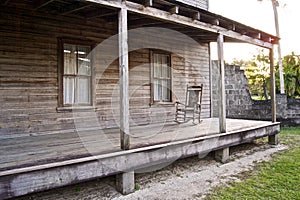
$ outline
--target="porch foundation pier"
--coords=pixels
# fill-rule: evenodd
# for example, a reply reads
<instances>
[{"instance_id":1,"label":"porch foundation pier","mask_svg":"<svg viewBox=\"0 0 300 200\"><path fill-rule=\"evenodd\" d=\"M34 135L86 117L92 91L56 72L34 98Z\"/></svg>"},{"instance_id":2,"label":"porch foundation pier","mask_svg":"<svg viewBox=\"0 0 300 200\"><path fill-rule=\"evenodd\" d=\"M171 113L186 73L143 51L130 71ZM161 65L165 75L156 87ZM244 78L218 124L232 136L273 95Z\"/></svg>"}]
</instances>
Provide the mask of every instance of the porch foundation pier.
<instances>
[{"instance_id":1,"label":"porch foundation pier","mask_svg":"<svg viewBox=\"0 0 300 200\"><path fill-rule=\"evenodd\" d=\"M222 148L224 149L217 150L214 152L214 156L216 160L222 163L226 163L229 159L229 147L225 147L227 148Z\"/></svg>"},{"instance_id":2,"label":"porch foundation pier","mask_svg":"<svg viewBox=\"0 0 300 200\"><path fill-rule=\"evenodd\" d=\"M271 145L277 145L278 143L278 134L273 134L275 135L268 136L268 143Z\"/></svg>"},{"instance_id":3,"label":"porch foundation pier","mask_svg":"<svg viewBox=\"0 0 300 200\"><path fill-rule=\"evenodd\" d=\"M129 125L129 99L128 90L129 86L128 77L128 42L127 11L125 3L122 3L122 7L119 12L119 58L120 84L120 139L120 143L121 149L126 150L130 148Z\"/></svg>"},{"instance_id":4,"label":"porch foundation pier","mask_svg":"<svg viewBox=\"0 0 300 200\"><path fill-rule=\"evenodd\" d=\"M116 175L116 189L121 193L125 195L128 194L133 193L135 190L135 184L134 175L134 171L129 171L131 172L125 172Z\"/></svg>"}]
</instances>

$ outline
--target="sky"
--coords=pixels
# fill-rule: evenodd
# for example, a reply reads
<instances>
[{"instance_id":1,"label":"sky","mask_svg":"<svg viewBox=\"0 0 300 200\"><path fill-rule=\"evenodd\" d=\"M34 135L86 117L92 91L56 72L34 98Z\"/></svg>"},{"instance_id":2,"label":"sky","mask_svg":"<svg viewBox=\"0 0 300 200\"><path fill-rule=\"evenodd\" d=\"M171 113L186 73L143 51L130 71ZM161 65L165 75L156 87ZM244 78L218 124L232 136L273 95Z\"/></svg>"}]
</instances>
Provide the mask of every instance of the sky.
<instances>
[{"instance_id":1,"label":"sky","mask_svg":"<svg viewBox=\"0 0 300 200\"><path fill-rule=\"evenodd\" d=\"M209 0L209 11L223 16L236 21L271 34L276 35L274 20L274 15L271 0L264 0L260 1L256 0ZM289 54L293 51L297 54L300 54L300 32L300 25L298 21L300 18L300 0L278 0L279 2L278 13L282 56ZM250 60L258 51L258 47L252 45L238 44L231 44L224 44L224 57L226 61L230 63L233 59L241 60L239 59ZM212 58L217 60L217 56L215 52L216 45L212 45Z\"/></svg>"}]
</instances>

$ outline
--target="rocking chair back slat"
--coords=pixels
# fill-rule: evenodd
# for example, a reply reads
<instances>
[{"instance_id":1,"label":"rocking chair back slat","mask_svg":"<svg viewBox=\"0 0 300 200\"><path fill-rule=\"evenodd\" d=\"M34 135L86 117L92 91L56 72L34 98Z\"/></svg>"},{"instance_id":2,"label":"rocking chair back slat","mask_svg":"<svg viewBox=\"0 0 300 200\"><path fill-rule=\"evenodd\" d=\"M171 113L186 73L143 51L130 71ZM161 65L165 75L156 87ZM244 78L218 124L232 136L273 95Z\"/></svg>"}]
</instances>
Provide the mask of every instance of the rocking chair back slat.
<instances>
[{"instance_id":1,"label":"rocking chair back slat","mask_svg":"<svg viewBox=\"0 0 300 200\"><path fill-rule=\"evenodd\" d=\"M195 120L196 116L200 124L201 105L202 101L203 85L204 84L202 84L198 86L191 86L187 85L186 94L186 100L184 104L179 102L176 102L176 112L175 121L179 123L188 121L188 119L193 119L193 122L195 122ZM189 112L192 116L188 116Z\"/></svg>"}]
</instances>

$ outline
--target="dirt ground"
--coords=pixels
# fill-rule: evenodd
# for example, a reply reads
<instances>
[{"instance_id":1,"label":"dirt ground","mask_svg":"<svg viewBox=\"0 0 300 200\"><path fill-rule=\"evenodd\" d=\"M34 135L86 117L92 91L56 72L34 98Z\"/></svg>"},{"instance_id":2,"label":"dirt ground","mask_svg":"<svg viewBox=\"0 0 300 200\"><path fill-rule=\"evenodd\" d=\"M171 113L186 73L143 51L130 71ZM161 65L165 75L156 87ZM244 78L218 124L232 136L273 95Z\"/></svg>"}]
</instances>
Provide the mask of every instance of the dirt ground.
<instances>
[{"instance_id":1,"label":"dirt ground","mask_svg":"<svg viewBox=\"0 0 300 200\"><path fill-rule=\"evenodd\" d=\"M86 199L121 199L125 200L138 199L148 199L152 200L159 199L204 199L206 195L210 193L213 188L221 184L225 184L232 180L239 181L242 177L243 173L254 169L255 164L260 162L267 161L271 158L274 153L287 149L289 147L282 145L273 146L260 142L246 144L230 148L230 161L225 164L218 163L209 155L203 158L196 156L179 160L160 170L153 172L136 174L136 192L125 196L122 195L115 190L115 177L113 176L79 184L25 196L14 199L17 200L24 200L35 199L52 200L75 199L79 200Z\"/></svg>"}]
</instances>

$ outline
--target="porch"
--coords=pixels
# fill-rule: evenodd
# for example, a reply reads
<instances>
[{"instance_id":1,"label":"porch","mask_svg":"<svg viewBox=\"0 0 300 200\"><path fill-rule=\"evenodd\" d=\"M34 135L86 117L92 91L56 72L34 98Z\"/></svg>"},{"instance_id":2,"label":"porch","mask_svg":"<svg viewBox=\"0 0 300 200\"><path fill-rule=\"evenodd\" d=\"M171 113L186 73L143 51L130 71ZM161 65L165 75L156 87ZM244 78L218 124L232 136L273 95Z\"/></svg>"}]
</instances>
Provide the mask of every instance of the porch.
<instances>
[{"instance_id":1,"label":"porch","mask_svg":"<svg viewBox=\"0 0 300 200\"><path fill-rule=\"evenodd\" d=\"M219 133L218 118L212 118L208 119L204 119L200 124L194 125L190 122L182 124L170 123L164 125L148 126L143 126L132 128L131 143L131 150L121 150L120 145L120 136L119 129L92 130L83 132L81 131L63 134L55 134L23 137L11 139L2 139L0 142L0 151L2 152L0 156L0 178L2 185L0 188L0 197L4 198L21 195L29 193L66 185L108 175L137 170L143 168L174 161L180 158L197 154L205 154L217 150L240 144L264 137L275 138L280 129L279 123L275 123L262 121L231 119L226 119L227 129L226 133Z\"/></svg>"},{"instance_id":2,"label":"porch","mask_svg":"<svg viewBox=\"0 0 300 200\"><path fill-rule=\"evenodd\" d=\"M75 4L73 0L61 1L41 1L35 5L28 1L11 0L1 3L2 25L3 29L0 33L5 39L1 42L2 53L1 64L1 82L0 171L0 199L12 197L71 184L99 177L118 174L119 190L124 194L134 191L134 171L144 168L170 163L179 158L218 150L226 156L229 147L259 138L268 136L271 143L276 143L276 135L281 128L276 122L275 91L273 83L272 92L272 122L226 119L223 47L224 42L245 42L270 49L270 60L273 61L273 45L278 41L276 37L209 12L171 1L155 2L147 1L145 5L138 1L129 1L83 0ZM194 126L191 122L180 124L170 121L174 119L174 101L185 99L184 89L187 84L197 85L204 84L203 108L201 114L202 122ZM218 78L214 80L211 73L209 42L217 42L219 53ZM164 77L155 77L154 56L155 52L168 61L160 63L169 67L168 74ZM154 87L156 78L163 79L169 84L167 94L162 99L162 92ZM72 79L73 83L83 77L87 82L81 85L84 89L69 87L64 80ZM89 63L84 65L86 70L79 74L79 60ZM217 100L217 113L212 112L212 100ZM272 80L274 84L274 64L270 63ZM70 66L76 67L75 71L69 74ZM215 99L211 96L214 91L219 96ZM92 59L86 56L91 51ZM67 64L73 60L76 65ZM216 115L220 118L209 118Z\"/></svg>"}]
</instances>

